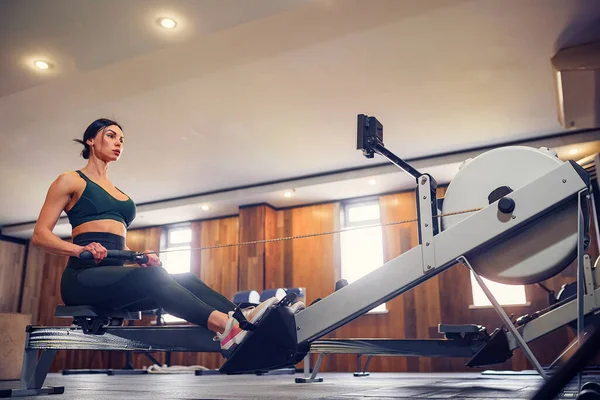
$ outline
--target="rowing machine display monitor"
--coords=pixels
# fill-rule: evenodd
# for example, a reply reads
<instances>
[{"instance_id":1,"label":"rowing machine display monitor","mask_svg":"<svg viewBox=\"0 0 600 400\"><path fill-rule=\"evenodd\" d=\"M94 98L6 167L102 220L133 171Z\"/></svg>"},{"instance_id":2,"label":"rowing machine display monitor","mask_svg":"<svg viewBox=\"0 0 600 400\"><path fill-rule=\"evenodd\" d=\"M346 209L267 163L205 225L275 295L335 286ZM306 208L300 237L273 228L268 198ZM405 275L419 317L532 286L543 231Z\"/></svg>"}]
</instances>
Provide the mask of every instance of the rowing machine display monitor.
<instances>
[{"instance_id":1,"label":"rowing machine display monitor","mask_svg":"<svg viewBox=\"0 0 600 400\"><path fill-rule=\"evenodd\" d=\"M417 216L419 220L418 231L419 244L421 244L431 240L439 232L438 209L438 204L436 196L437 182L431 175L421 173L392 152L385 148L383 141L383 125L374 117L368 116L364 114L359 114L357 126L357 149L361 150L364 156L368 158L373 158L374 153L381 155L405 172L412 176L415 180L417 184L416 196L417 212ZM433 252L429 252L429 259L433 258Z\"/></svg>"},{"instance_id":2,"label":"rowing machine display monitor","mask_svg":"<svg viewBox=\"0 0 600 400\"><path fill-rule=\"evenodd\" d=\"M357 149L361 150L364 156L368 158L373 158L375 152L386 158L394 164L417 180L424 175L411 166L406 162L384 147L383 140L383 126L375 117L371 117L363 114L359 114L357 128ZM430 175L429 178L436 188L437 184Z\"/></svg>"},{"instance_id":3,"label":"rowing machine display monitor","mask_svg":"<svg viewBox=\"0 0 600 400\"><path fill-rule=\"evenodd\" d=\"M383 125L374 117L370 117L363 114L358 115L357 134L357 149L362 150L364 156L368 158L373 158L375 151L373 148L376 143L380 146L384 146L383 141Z\"/></svg>"}]
</instances>

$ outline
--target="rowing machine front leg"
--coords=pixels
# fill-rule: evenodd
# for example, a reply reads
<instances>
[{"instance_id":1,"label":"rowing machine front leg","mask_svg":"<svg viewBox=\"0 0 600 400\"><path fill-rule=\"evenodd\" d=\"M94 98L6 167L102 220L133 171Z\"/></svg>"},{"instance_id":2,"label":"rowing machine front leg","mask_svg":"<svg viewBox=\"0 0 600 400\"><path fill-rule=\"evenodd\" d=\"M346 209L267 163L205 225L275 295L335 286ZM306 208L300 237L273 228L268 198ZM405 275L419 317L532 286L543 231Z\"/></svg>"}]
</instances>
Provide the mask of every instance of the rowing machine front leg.
<instances>
[{"instance_id":1,"label":"rowing machine front leg","mask_svg":"<svg viewBox=\"0 0 600 400\"><path fill-rule=\"evenodd\" d=\"M41 355L39 350L35 349L25 348L20 384L19 389L8 389L0 390L0 398L22 397L27 396L34 396L44 394L60 394L64 393L64 387L53 387L49 386L43 387L44 382L49 370L57 350L41 350Z\"/></svg>"}]
</instances>

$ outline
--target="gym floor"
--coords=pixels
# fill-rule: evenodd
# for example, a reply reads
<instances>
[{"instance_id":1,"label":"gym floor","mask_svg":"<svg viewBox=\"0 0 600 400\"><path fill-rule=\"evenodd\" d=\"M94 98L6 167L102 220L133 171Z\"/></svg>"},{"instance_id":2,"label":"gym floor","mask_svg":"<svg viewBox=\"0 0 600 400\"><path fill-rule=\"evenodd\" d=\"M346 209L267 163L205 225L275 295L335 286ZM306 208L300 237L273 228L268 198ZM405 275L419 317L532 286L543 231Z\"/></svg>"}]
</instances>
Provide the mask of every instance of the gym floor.
<instances>
[{"instance_id":1,"label":"gym floor","mask_svg":"<svg viewBox=\"0 0 600 400\"><path fill-rule=\"evenodd\" d=\"M479 373L439 373L435 374L403 373L373 373L367 377L355 377L350 373L325 373L318 375L325 380L321 383L298 384L293 380L303 374L262 376L250 375L231 375L196 376L192 374L153 374L126 376L90 375L64 375L53 373L48 375L46 386L65 386L65 394L37 397L55 400L132 399L310 399L337 400L362 399L368 400L383 399L530 399L542 383L542 379L533 374L517 375L491 375ZM0 388L16 388L19 382L0 382ZM575 398L567 392L562 398Z\"/></svg>"}]
</instances>

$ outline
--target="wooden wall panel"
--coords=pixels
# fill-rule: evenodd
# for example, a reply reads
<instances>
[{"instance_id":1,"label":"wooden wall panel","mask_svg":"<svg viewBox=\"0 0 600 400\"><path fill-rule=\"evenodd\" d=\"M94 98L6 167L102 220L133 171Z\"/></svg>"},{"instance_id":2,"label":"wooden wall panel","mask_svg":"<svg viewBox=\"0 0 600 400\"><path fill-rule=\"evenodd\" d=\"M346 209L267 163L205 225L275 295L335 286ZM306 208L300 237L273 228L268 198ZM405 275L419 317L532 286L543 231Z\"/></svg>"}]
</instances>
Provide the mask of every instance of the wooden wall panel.
<instances>
[{"instance_id":1,"label":"wooden wall panel","mask_svg":"<svg viewBox=\"0 0 600 400\"><path fill-rule=\"evenodd\" d=\"M240 290L256 290L260 292L264 289L265 247L264 243L258 244L239 246L239 286ZM239 213L240 228L238 239L240 243L265 239L265 223L266 205L264 205L240 208Z\"/></svg>"},{"instance_id":2,"label":"wooden wall panel","mask_svg":"<svg viewBox=\"0 0 600 400\"><path fill-rule=\"evenodd\" d=\"M21 295L21 285L26 245L7 241L0 241L0 312L13 313L18 312L19 302Z\"/></svg>"},{"instance_id":3,"label":"wooden wall panel","mask_svg":"<svg viewBox=\"0 0 600 400\"><path fill-rule=\"evenodd\" d=\"M38 313L41 296L40 289L42 282L46 254L44 250L30 243L28 245L26 266L24 287L23 288L21 312L33 315L32 316L32 324L39 324Z\"/></svg>"},{"instance_id":4,"label":"wooden wall panel","mask_svg":"<svg viewBox=\"0 0 600 400\"><path fill-rule=\"evenodd\" d=\"M269 289L281 287L287 287L285 278L284 249L284 241L279 241L275 242L270 242L265 244L265 288ZM265 218L265 239L272 239L285 237L283 222L283 212L277 211L267 206Z\"/></svg>"},{"instance_id":5,"label":"wooden wall panel","mask_svg":"<svg viewBox=\"0 0 600 400\"><path fill-rule=\"evenodd\" d=\"M239 280L238 273L238 247L225 247L227 248L214 249L203 251L201 255L200 279L209 286L229 299L232 299L234 294L238 291L238 284ZM229 244L234 243L238 240L239 224L239 217L231 217L223 219L201 222L201 246L212 246L220 244ZM207 354L198 354L198 360L195 364L204 366L208 368L217 368L224 362L224 358L219 354Z\"/></svg>"},{"instance_id":6,"label":"wooden wall panel","mask_svg":"<svg viewBox=\"0 0 600 400\"><path fill-rule=\"evenodd\" d=\"M335 262L333 235L326 235L297 239L290 241L292 248L292 259L293 271L290 284L293 287L307 287L307 305L316 299L325 297L333 292L335 287ZM305 207L301 207L284 211L292 213L292 235L295 236L334 230L336 226L336 218L339 218L339 203L334 203Z\"/></svg>"},{"instance_id":7,"label":"wooden wall panel","mask_svg":"<svg viewBox=\"0 0 600 400\"><path fill-rule=\"evenodd\" d=\"M281 259L283 263L283 277L284 287L293 287L294 264L293 255L294 241L292 240L281 241L281 246L280 251L282 251ZM277 212L278 230L278 237L289 237L293 236L293 212L292 208L287 210L282 210ZM310 304L306 300L307 305Z\"/></svg>"},{"instance_id":8,"label":"wooden wall panel","mask_svg":"<svg viewBox=\"0 0 600 400\"><path fill-rule=\"evenodd\" d=\"M213 249L203 251L201 255L201 271L200 278L208 285L231 300L234 294L238 291L238 247L225 247L227 248ZM222 244L227 244L236 243L238 236L238 227L239 221L237 216L228 218L201 222L201 246L212 246Z\"/></svg>"},{"instance_id":9,"label":"wooden wall panel","mask_svg":"<svg viewBox=\"0 0 600 400\"><path fill-rule=\"evenodd\" d=\"M286 241L283 245L285 253L284 258L285 265L284 282L286 287L306 287L306 302L307 306L318 298L323 298L332 293L335 287L336 253L334 235L325 235ZM285 225L284 232L285 236L294 236L331 231L338 228L340 207L338 203L325 204L295 208L282 211ZM324 359L322 366L323 371L331 370L335 364L336 356L329 356ZM312 355L311 360L312 366L316 361L316 355ZM335 337L335 332L324 336L327 337ZM303 362L298 366L302 368Z\"/></svg>"},{"instance_id":10,"label":"wooden wall panel","mask_svg":"<svg viewBox=\"0 0 600 400\"><path fill-rule=\"evenodd\" d=\"M279 243L259 243L250 245L243 245L239 247L239 290L256 290L260 292L265 289L275 288L274 284L282 285L283 272L279 268ZM240 208L239 221L240 230L239 237L239 243L269 239L273 239L277 233L277 213L271 206L264 204Z\"/></svg>"}]
</instances>

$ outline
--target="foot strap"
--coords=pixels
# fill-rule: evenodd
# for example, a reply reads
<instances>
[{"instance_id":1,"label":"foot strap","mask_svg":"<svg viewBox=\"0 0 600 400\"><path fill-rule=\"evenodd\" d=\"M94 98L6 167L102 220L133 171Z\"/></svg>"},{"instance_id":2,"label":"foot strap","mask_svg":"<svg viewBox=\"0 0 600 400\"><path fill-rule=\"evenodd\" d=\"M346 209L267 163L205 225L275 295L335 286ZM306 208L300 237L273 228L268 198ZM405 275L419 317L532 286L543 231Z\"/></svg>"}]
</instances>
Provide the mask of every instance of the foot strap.
<instances>
[{"instance_id":1,"label":"foot strap","mask_svg":"<svg viewBox=\"0 0 600 400\"><path fill-rule=\"evenodd\" d=\"M297 297L297 294L292 292L289 293L279 301L278 305L281 306L290 306L293 304Z\"/></svg>"},{"instance_id":2,"label":"foot strap","mask_svg":"<svg viewBox=\"0 0 600 400\"><path fill-rule=\"evenodd\" d=\"M248 331L252 331L256 329L256 325L251 323L247 320L243 314L242 310L238 307L236 307L234 311L233 316L239 323L240 329Z\"/></svg>"}]
</instances>

